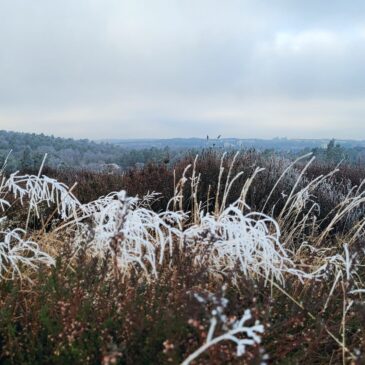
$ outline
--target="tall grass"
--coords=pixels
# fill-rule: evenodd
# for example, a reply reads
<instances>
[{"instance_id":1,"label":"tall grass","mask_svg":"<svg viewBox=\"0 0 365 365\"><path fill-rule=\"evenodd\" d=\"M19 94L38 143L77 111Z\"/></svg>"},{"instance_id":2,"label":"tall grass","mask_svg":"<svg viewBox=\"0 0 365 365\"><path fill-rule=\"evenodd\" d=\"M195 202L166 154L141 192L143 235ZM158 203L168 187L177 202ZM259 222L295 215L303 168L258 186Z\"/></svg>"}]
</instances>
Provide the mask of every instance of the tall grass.
<instances>
[{"instance_id":1,"label":"tall grass","mask_svg":"<svg viewBox=\"0 0 365 365\"><path fill-rule=\"evenodd\" d=\"M365 343L362 337L364 302L364 270L365 188L359 172L345 167L346 174L338 167L319 167L310 155L291 161L271 156L267 159L254 152L221 155L209 150L201 156L189 156L171 169L154 165L116 177L78 173L67 177L69 186L58 181L55 171L41 171L32 175L13 174L9 176L1 175L0 196L1 217L0 270L2 277L0 284L0 344L4 349L0 363L58 363L66 361L89 363L194 363L221 363L241 361L248 363L284 360L326 363L331 358L344 363L361 362ZM88 183L104 196L96 197L91 190L79 200L77 194ZM224 282L233 313L224 315L228 301L218 294ZM208 331L205 330L206 312L211 314ZM197 309L194 298L203 304L203 309ZM167 326L160 313L173 322ZM138 354L131 354L136 346L141 348ZM251 317L262 324L252 324ZM203 300L205 291L211 293Z\"/></svg>"}]
</instances>

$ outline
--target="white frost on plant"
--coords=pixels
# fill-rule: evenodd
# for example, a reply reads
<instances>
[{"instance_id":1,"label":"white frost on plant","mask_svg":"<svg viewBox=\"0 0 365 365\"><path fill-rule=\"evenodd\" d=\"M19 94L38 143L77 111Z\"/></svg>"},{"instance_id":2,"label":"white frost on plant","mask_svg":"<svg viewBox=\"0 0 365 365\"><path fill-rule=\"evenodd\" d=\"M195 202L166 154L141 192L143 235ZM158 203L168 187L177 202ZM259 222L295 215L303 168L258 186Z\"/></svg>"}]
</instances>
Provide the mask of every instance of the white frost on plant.
<instances>
[{"instance_id":1,"label":"white frost on plant","mask_svg":"<svg viewBox=\"0 0 365 365\"><path fill-rule=\"evenodd\" d=\"M319 249L309 245L307 246L315 256L318 263L314 262L317 267L308 277L321 281L329 281L333 276L333 282L323 310L326 310L334 294L337 287L341 285L343 290L348 294L354 295L358 294L360 295L365 293L364 285L362 280L360 271L363 267L358 252L351 253L348 245L346 242L343 246L343 253L329 254L334 248L325 248ZM353 303L353 301L349 301L349 309Z\"/></svg>"},{"instance_id":2,"label":"white frost on plant","mask_svg":"<svg viewBox=\"0 0 365 365\"><path fill-rule=\"evenodd\" d=\"M127 275L130 270L141 268L147 275L152 274L157 276L157 265L162 263L167 250L172 257L174 242L181 240L181 221L184 216L183 214L169 211L158 214L144 207L139 204L140 200L136 198L131 198L127 197L125 191L111 194L101 199L82 207L83 212L88 216L92 218L94 225L93 230L94 236L89 246L94 255L104 257L111 251L116 258L118 267L123 275Z\"/></svg>"},{"instance_id":3,"label":"white frost on plant","mask_svg":"<svg viewBox=\"0 0 365 365\"><path fill-rule=\"evenodd\" d=\"M15 229L11 231L0 231L0 278L14 279L16 275L22 277L22 267L36 269L41 263L49 266L54 265L54 259L40 249L36 242L24 239L25 231L20 229Z\"/></svg>"},{"instance_id":4,"label":"white frost on plant","mask_svg":"<svg viewBox=\"0 0 365 365\"><path fill-rule=\"evenodd\" d=\"M357 267L356 260L357 254L350 254L348 244L343 244L343 254L338 253L331 255L326 253L329 249L322 250L311 247L311 248L316 254L320 261L320 265L315 271L311 273L312 277L318 279L328 279L329 273L333 273L335 277L342 278L348 282L353 280L356 281L357 273Z\"/></svg>"},{"instance_id":5,"label":"white frost on plant","mask_svg":"<svg viewBox=\"0 0 365 365\"><path fill-rule=\"evenodd\" d=\"M38 218L40 214L40 204L45 203L49 207L55 204L57 211L61 216L61 218L65 220L71 217L76 217L76 211L81 205L66 185L59 182L46 176L24 175L18 175L18 172L11 174L7 179L3 174L2 169L0 172L1 179L0 186L0 212L4 214L7 208L11 207L11 200L9 195L12 195L15 200L19 200L21 205L28 210L28 218L25 224L25 230L20 228L10 229L12 222L7 220L6 216L0 217L1 228L0 235L0 278L14 279L16 275L23 277L22 269L36 269L40 264L50 265L54 265L54 259L49 255L41 250L38 244L26 238L27 233L26 230L30 213L34 211Z\"/></svg>"},{"instance_id":6,"label":"white frost on plant","mask_svg":"<svg viewBox=\"0 0 365 365\"><path fill-rule=\"evenodd\" d=\"M181 365L188 365L211 347L223 341L230 341L236 344L236 354L239 358L244 355L248 346L254 346L261 343L261 336L264 332L264 326L257 321L251 327L246 323L252 319L252 315L250 310L246 309L241 317L241 318L231 321L224 312L229 301L224 297L218 298L210 293L207 300L199 295L195 294L195 298L205 306L210 300L215 306L211 313L210 325L205 343L198 349L184 360ZM216 333L220 324L222 334L218 335Z\"/></svg>"},{"instance_id":7,"label":"white frost on plant","mask_svg":"<svg viewBox=\"0 0 365 365\"><path fill-rule=\"evenodd\" d=\"M39 214L38 205L44 202L49 206L54 203L63 220L69 218L71 214L75 216L76 215L76 211L81 205L74 195L70 191L70 190L66 185L46 176L24 175L19 175L17 172L10 175L8 179L3 179L0 192L5 195L7 191L13 194L15 198L19 198L21 203L24 204L24 198L30 199L28 201L29 209L34 209L38 217Z\"/></svg>"},{"instance_id":8,"label":"white frost on plant","mask_svg":"<svg viewBox=\"0 0 365 365\"><path fill-rule=\"evenodd\" d=\"M6 195L11 194L20 200L21 204L28 206L28 213L34 211L39 217L41 202L51 206L55 205L63 221L67 221L64 226L79 227L80 234L75 237L74 243L77 248L82 240L79 236L86 232L80 227L88 227L91 235L88 247L91 255L101 257L113 254L115 265L124 276L135 270L142 269L146 275L158 276L158 265L163 264L165 258L171 260L175 249L181 248L183 244L189 255L194 255L194 262L199 265L206 265L208 270L222 272L236 272L238 267L241 273L247 277L264 276L266 280L272 279L284 284L284 272L298 273L280 241L280 229L275 220L261 213L244 214L240 208L245 204L239 201L215 215L199 213L198 223L185 229L184 224L188 219L188 214L167 210L161 213L154 212L150 207L157 197L157 193L150 193L141 199L128 197L124 191L111 193L88 204L81 204L66 185L46 176L22 175L14 173L7 179L3 177L0 187L0 206L3 211L10 205Z\"/></svg>"},{"instance_id":9,"label":"white frost on plant","mask_svg":"<svg viewBox=\"0 0 365 365\"><path fill-rule=\"evenodd\" d=\"M245 276L263 275L267 279L272 278L284 284L283 272L293 272L294 265L280 242L280 229L275 220L264 214L256 213L243 214L237 203L228 207L217 217L211 214L201 215L199 224L192 226L184 232L184 241L195 253L195 262L200 265L207 264L209 268L220 272L233 271L238 267Z\"/></svg>"},{"instance_id":10,"label":"white frost on plant","mask_svg":"<svg viewBox=\"0 0 365 365\"><path fill-rule=\"evenodd\" d=\"M141 268L147 274L157 275L158 269L158 264L162 264L166 254L171 258L175 247L181 247L182 241L190 255L194 255L196 265L207 265L209 270L223 272L229 271L234 272L237 266L245 276L263 275L267 279L272 278L282 283L284 282L283 272L294 272L294 265L280 242L280 230L275 220L261 213L255 213L245 214L238 208L239 202L226 208L218 217L200 212L199 224L192 226L184 231L182 225L187 216L180 212L165 211L159 214L145 207L143 203L146 199L130 198L123 191L116 193L112 193L93 202L83 205L81 209L84 218L91 218L93 223L93 239L88 244L93 255L103 257L112 252L116 258L119 269L125 275L132 269ZM147 203L152 199L148 196Z\"/></svg>"}]
</instances>

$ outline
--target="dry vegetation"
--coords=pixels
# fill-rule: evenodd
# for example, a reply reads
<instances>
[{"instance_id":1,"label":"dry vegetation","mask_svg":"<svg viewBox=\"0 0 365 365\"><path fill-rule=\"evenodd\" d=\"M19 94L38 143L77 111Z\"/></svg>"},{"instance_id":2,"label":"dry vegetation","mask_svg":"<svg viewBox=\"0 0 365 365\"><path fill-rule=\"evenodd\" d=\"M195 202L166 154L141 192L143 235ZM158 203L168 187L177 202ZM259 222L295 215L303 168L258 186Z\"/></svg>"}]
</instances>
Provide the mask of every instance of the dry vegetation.
<instances>
[{"instance_id":1,"label":"dry vegetation","mask_svg":"<svg viewBox=\"0 0 365 365\"><path fill-rule=\"evenodd\" d=\"M295 161L250 152L224 155L207 150L200 157L188 156L172 168L162 165L151 165L119 175L93 174L89 172L61 172L43 169L36 175L1 174L0 197L0 364L6 364L283 364L361 364L365 362L365 283L364 257L365 203L365 170L346 166L318 165L309 154Z\"/></svg>"}]
</instances>

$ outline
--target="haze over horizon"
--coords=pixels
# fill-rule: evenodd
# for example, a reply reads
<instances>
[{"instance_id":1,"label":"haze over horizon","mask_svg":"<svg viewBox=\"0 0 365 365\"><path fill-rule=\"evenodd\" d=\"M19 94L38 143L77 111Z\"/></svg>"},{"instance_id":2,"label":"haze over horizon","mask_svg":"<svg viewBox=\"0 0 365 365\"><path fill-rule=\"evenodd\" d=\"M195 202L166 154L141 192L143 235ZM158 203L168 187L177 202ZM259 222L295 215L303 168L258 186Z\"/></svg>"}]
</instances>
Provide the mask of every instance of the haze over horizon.
<instances>
[{"instance_id":1,"label":"haze over horizon","mask_svg":"<svg viewBox=\"0 0 365 365\"><path fill-rule=\"evenodd\" d=\"M234 0L227 2L216 0L154 0L89 0L53 2L46 1L2 0L0 6L0 129L51 134L63 137L98 139L113 138L156 138L217 136L244 138L272 138L278 136L293 138L310 138L365 139L365 2L358 0L350 2L336 1L262 0Z\"/></svg>"}]
</instances>

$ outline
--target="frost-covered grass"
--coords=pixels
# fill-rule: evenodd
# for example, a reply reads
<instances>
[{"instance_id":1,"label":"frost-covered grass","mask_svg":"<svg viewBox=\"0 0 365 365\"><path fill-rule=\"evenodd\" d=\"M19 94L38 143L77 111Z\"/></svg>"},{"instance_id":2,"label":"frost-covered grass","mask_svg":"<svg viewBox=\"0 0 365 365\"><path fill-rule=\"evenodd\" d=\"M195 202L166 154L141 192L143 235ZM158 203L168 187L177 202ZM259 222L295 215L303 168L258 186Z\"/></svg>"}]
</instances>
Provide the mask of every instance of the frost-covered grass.
<instances>
[{"instance_id":1,"label":"frost-covered grass","mask_svg":"<svg viewBox=\"0 0 365 365\"><path fill-rule=\"evenodd\" d=\"M24 268L29 269L37 269L40 264L49 266L54 265L55 260L49 255L41 250L38 244L30 240L25 239L26 232L21 229L14 229L12 230L0 231L0 235L1 239L0 244L0 279L14 279L17 274L22 278Z\"/></svg>"},{"instance_id":2,"label":"frost-covered grass","mask_svg":"<svg viewBox=\"0 0 365 365\"><path fill-rule=\"evenodd\" d=\"M151 276L158 278L158 266L163 264L164 260L171 261L175 252L183 250L191 255L195 264L206 267L208 271L226 272L228 271L250 277L260 274L284 284L284 273L294 271L294 265L280 241L280 228L275 220L261 213L250 212L244 215L245 202L240 200L224 209L220 209L216 215L195 210L193 218L190 212L167 210L158 214L148 206L155 197L154 193L141 199L128 197L125 191L111 193L95 201L85 204L81 204L67 186L46 176L26 175L22 176L15 173L3 179L0 188L3 211L11 205L6 199L10 194L15 199L19 199L22 207L28 209L27 219L21 236L20 229L3 233L5 238L2 253L3 261L0 269L4 271L11 270L21 275L18 262L33 268L40 264L52 265L52 258L41 250L34 242L21 240L26 234L31 214L40 219L40 205L44 203L49 207L54 206L61 220L59 230L64 227L75 229L74 244L76 249L80 249L85 235L90 238L86 244L88 254L94 257L104 258L109 255L113 256L113 269L115 274L128 277L132 271L140 271L147 279ZM17 245L11 243L11 239L17 239ZM224 191L227 195L228 181ZM185 224L194 220L195 224Z\"/></svg>"},{"instance_id":3,"label":"frost-covered grass","mask_svg":"<svg viewBox=\"0 0 365 365\"><path fill-rule=\"evenodd\" d=\"M37 269L40 264L50 266L54 265L54 258L42 250L39 245L31 239L31 232L28 231L29 219L32 214L39 218L42 204L46 204L47 207L56 206L56 210L62 219L66 219L76 212L76 209L80 204L72 194L68 187L54 179L51 179L46 176L26 175L20 175L17 171L9 176L5 176L4 171L5 164L0 171L0 224L1 228L0 233L0 277L3 279L14 279L15 274L23 278L27 269ZM26 219L23 218L22 226L14 228L10 217L7 216L7 212L16 202L20 203L20 209L26 211Z\"/></svg>"},{"instance_id":4,"label":"frost-covered grass","mask_svg":"<svg viewBox=\"0 0 365 365\"><path fill-rule=\"evenodd\" d=\"M0 201L0 344L5 347L0 362L11 363L174 363L248 363L277 361L293 356L292 360L322 363L334 358L343 363L362 361L364 345L362 314L365 309L364 260L365 199L363 182L335 181L342 168L324 169L322 174L311 176L315 161L309 155L294 161L270 160L263 170L256 160L249 171L236 169L251 156L224 155L196 157L183 168L174 172L171 189L164 209L155 209L164 197L157 193L130 196L122 189L86 203L78 201L75 185L69 186L40 172L33 175L12 174L8 176L1 172ZM204 177L204 171L209 175L216 168L216 181Z\"/></svg>"}]
</instances>

